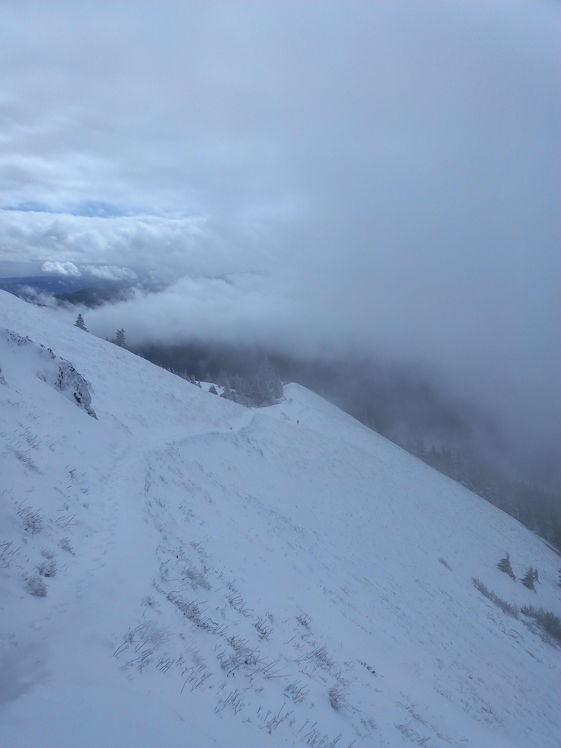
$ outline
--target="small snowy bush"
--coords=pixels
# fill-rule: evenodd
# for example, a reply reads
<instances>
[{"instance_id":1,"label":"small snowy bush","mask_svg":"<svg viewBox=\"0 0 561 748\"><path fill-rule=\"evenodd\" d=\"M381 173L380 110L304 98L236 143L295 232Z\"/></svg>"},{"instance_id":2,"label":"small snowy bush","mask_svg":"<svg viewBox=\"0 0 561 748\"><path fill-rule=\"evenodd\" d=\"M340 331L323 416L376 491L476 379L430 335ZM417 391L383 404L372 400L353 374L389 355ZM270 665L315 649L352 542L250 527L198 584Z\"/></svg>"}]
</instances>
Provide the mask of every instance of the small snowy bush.
<instances>
[{"instance_id":1,"label":"small snowy bush","mask_svg":"<svg viewBox=\"0 0 561 748\"><path fill-rule=\"evenodd\" d=\"M40 575L44 577L49 578L56 576L57 571L56 566L54 559L45 559L39 566L37 570Z\"/></svg>"},{"instance_id":2,"label":"small snowy bush","mask_svg":"<svg viewBox=\"0 0 561 748\"><path fill-rule=\"evenodd\" d=\"M0 568L9 568L10 562L13 557L19 549L13 547L13 541L7 541L0 544Z\"/></svg>"},{"instance_id":3,"label":"small snowy bush","mask_svg":"<svg viewBox=\"0 0 561 748\"><path fill-rule=\"evenodd\" d=\"M309 693L309 689L297 682L292 682L287 685L283 692L286 697L290 699L295 703L299 703L303 702Z\"/></svg>"},{"instance_id":4,"label":"small snowy bush","mask_svg":"<svg viewBox=\"0 0 561 748\"><path fill-rule=\"evenodd\" d=\"M268 640L270 636L272 630L271 626L267 624L263 618L259 617L255 623L254 626L257 632L260 639L263 640Z\"/></svg>"},{"instance_id":5,"label":"small snowy bush","mask_svg":"<svg viewBox=\"0 0 561 748\"><path fill-rule=\"evenodd\" d=\"M40 514L29 506L21 506L17 513L21 520L25 531L30 534L37 534L41 532L43 528L43 522Z\"/></svg>"},{"instance_id":6,"label":"small snowy bush","mask_svg":"<svg viewBox=\"0 0 561 748\"><path fill-rule=\"evenodd\" d=\"M301 614L296 617L297 622L306 629L310 628L311 617L306 614Z\"/></svg>"},{"instance_id":7,"label":"small snowy bush","mask_svg":"<svg viewBox=\"0 0 561 748\"><path fill-rule=\"evenodd\" d=\"M46 597L47 593L47 588L44 582L39 575L34 575L26 578L24 587L29 594L38 597Z\"/></svg>"},{"instance_id":8,"label":"small snowy bush","mask_svg":"<svg viewBox=\"0 0 561 748\"><path fill-rule=\"evenodd\" d=\"M59 544L60 548L65 551L71 554L71 555L75 555L74 551L72 547L68 538L69 537L64 537L60 540Z\"/></svg>"},{"instance_id":9,"label":"small snowy bush","mask_svg":"<svg viewBox=\"0 0 561 748\"><path fill-rule=\"evenodd\" d=\"M315 648L309 655L301 658L301 661L307 661L313 663L317 667L328 670L334 665L328 654L327 648L323 646Z\"/></svg>"},{"instance_id":10,"label":"small snowy bush","mask_svg":"<svg viewBox=\"0 0 561 748\"><path fill-rule=\"evenodd\" d=\"M343 709L345 705L345 695L343 687L339 684L331 687L328 692L329 698L329 702L331 706L335 711L339 711Z\"/></svg>"}]
</instances>

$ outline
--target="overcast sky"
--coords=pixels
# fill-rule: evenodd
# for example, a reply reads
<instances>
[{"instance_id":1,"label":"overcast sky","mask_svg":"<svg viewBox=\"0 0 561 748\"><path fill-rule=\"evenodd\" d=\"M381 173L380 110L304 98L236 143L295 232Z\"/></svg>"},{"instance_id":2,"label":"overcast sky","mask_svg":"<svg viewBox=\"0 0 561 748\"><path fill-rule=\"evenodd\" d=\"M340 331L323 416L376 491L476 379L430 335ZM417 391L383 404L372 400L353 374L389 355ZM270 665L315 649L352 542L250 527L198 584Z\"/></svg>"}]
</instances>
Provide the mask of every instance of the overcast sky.
<instances>
[{"instance_id":1,"label":"overcast sky","mask_svg":"<svg viewBox=\"0 0 561 748\"><path fill-rule=\"evenodd\" d=\"M99 330L123 325L132 337L176 338L211 335L235 341L275 341L280 347L310 352L367 351L432 367L451 387L493 409L513 431L552 443L561 436L560 351L560 221L561 189L560 6L556 0L443 0L312 2L278 0L247 2L99 2L3 0L0 9L0 260L59 263L95 263L144 269L178 281L162 294L91 315Z\"/></svg>"}]
</instances>

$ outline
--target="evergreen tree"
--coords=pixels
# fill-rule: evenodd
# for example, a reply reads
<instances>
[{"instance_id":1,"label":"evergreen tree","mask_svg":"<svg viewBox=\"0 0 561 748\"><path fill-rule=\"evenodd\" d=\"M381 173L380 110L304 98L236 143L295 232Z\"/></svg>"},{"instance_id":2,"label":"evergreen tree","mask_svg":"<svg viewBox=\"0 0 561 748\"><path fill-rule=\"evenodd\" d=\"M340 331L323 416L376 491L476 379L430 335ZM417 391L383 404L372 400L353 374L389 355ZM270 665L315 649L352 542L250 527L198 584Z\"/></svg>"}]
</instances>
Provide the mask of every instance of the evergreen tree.
<instances>
[{"instance_id":1,"label":"evergreen tree","mask_svg":"<svg viewBox=\"0 0 561 748\"><path fill-rule=\"evenodd\" d=\"M126 348L126 341L125 332L123 328L121 328L116 331L115 337L113 341L115 344L121 347Z\"/></svg>"},{"instance_id":2,"label":"evergreen tree","mask_svg":"<svg viewBox=\"0 0 561 748\"><path fill-rule=\"evenodd\" d=\"M506 556L501 559L500 560L497 565L498 569L507 574L514 580L516 579L510 561L509 553L507 553Z\"/></svg>"},{"instance_id":3,"label":"evergreen tree","mask_svg":"<svg viewBox=\"0 0 561 748\"><path fill-rule=\"evenodd\" d=\"M535 590L534 581L534 568L530 567L524 576L521 581L528 589Z\"/></svg>"},{"instance_id":4,"label":"evergreen tree","mask_svg":"<svg viewBox=\"0 0 561 748\"><path fill-rule=\"evenodd\" d=\"M75 322L74 325L79 328L87 332L87 328L84 321L83 317L81 313L79 313Z\"/></svg>"}]
</instances>

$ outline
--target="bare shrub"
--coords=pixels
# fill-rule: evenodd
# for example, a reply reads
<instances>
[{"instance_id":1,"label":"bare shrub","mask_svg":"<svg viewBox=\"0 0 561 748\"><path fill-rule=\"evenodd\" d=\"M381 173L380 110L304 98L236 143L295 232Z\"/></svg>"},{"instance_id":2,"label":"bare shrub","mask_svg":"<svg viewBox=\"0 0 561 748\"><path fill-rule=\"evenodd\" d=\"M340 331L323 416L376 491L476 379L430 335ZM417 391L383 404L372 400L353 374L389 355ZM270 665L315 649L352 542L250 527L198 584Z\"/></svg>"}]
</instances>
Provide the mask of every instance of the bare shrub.
<instances>
[{"instance_id":1,"label":"bare shrub","mask_svg":"<svg viewBox=\"0 0 561 748\"><path fill-rule=\"evenodd\" d=\"M56 576L57 570L56 566L56 562L52 559L45 559L37 568L38 573L42 576L47 578L51 578Z\"/></svg>"},{"instance_id":2,"label":"bare shrub","mask_svg":"<svg viewBox=\"0 0 561 748\"><path fill-rule=\"evenodd\" d=\"M520 620L519 612L525 616L534 619L541 629L558 643L561 643L561 619L551 611L547 611L541 608L536 608L530 605L524 606L520 610L515 606L510 604L500 598L494 593L487 589L487 587L477 579L473 579L473 584L482 594L493 602L505 613L516 619Z\"/></svg>"},{"instance_id":3,"label":"bare shrub","mask_svg":"<svg viewBox=\"0 0 561 748\"><path fill-rule=\"evenodd\" d=\"M67 537L63 537L59 542L59 547L63 550L71 554L71 555L75 555L75 553L72 547L68 538Z\"/></svg>"},{"instance_id":4,"label":"bare shrub","mask_svg":"<svg viewBox=\"0 0 561 748\"><path fill-rule=\"evenodd\" d=\"M314 725L302 735L303 744L312 748L335 748L340 745L341 738L340 734L333 738L325 734L321 733L314 723Z\"/></svg>"},{"instance_id":5,"label":"bare shrub","mask_svg":"<svg viewBox=\"0 0 561 748\"><path fill-rule=\"evenodd\" d=\"M521 612L526 616L533 618L543 631L553 638L557 643L561 644L561 620L557 615L550 611L528 605L521 608Z\"/></svg>"},{"instance_id":6,"label":"bare shrub","mask_svg":"<svg viewBox=\"0 0 561 748\"><path fill-rule=\"evenodd\" d=\"M65 515L61 514L61 515L57 517L55 521L57 526L62 529L65 530L72 526L77 525L76 514L69 515ZM65 512L69 509L67 507L57 511ZM82 505L87 509L87 504Z\"/></svg>"},{"instance_id":7,"label":"bare shrub","mask_svg":"<svg viewBox=\"0 0 561 748\"><path fill-rule=\"evenodd\" d=\"M40 472L38 468L33 460L28 453L28 452L21 449L12 449L13 452L17 459L28 469L33 472Z\"/></svg>"},{"instance_id":8,"label":"bare shrub","mask_svg":"<svg viewBox=\"0 0 561 748\"><path fill-rule=\"evenodd\" d=\"M229 604L232 608L245 617L249 617L251 613L250 609L246 608L245 602L242 596L239 592L234 586L229 584L230 590L226 597Z\"/></svg>"},{"instance_id":9,"label":"bare shrub","mask_svg":"<svg viewBox=\"0 0 561 748\"><path fill-rule=\"evenodd\" d=\"M221 699L217 704L215 708L215 712L218 713L222 712L226 707L230 707L235 714L239 713L245 706L240 693L237 689L233 689L225 699Z\"/></svg>"},{"instance_id":10,"label":"bare shrub","mask_svg":"<svg viewBox=\"0 0 561 748\"><path fill-rule=\"evenodd\" d=\"M191 692L203 686L206 681L211 678L211 674L203 660L196 652L193 655L194 664L191 666L184 669L181 674L185 679L181 690L181 694L189 684Z\"/></svg>"},{"instance_id":11,"label":"bare shrub","mask_svg":"<svg viewBox=\"0 0 561 748\"><path fill-rule=\"evenodd\" d=\"M43 521L41 516L38 512L28 505L23 505L18 508L17 514L22 522L24 531L32 535L40 533L43 529Z\"/></svg>"},{"instance_id":12,"label":"bare shrub","mask_svg":"<svg viewBox=\"0 0 561 748\"><path fill-rule=\"evenodd\" d=\"M408 741L418 745L423 746L427 744L428 738L427 736L424 737L416 730L409 724L402 723L400 724L396 724L395 726L399 731Z\"/></svg>"},{"instance_id":13,"label":"bare shrub","mask_svg":"<svg viewBox=\"0 0 561 748\"><path fill-rule=\"evenodd\" d=\"M196 551L202 561L208 559L208 554L203 547L201 543L196 541L191 541L190 546Z\"/></svg>"},{"instance_id":14,"label":"bare shrub","mask_svg":"<svg viewBox=\"0 0 561 748\"><path fill-rule=\"evenodd\" d=\"M335 685L330 688L328 694L329 698L329 702L331 706L335 711L339 711L344 708L346 703L345 698L345 692L343 687L340 683Z\"/></svg>"},{"instance_id":15,"label":"bare shrub","mask_svg":"<svg viewBox=\"0 0 561 748\"><path fill-rule=\"evenodd\" d=\"M36 575L26 577L24 585L25 590L31 595L38 597L46 597L47 593L47 589L46 585L40 576Z\"/></svg>"},{"instance_id":16,"label":"bare shrub","mask_svg":"<svg viewBox=\"0 0 561 748\"><path fill-rule=\"evenodd\" d=\"M199 603L195 601L184 601L176 597L175 594L170 592L166 597L176 607L198 628L202 630L214 632L218 629L218 624L208 617L204 616Z\"/></svg>"},{"instance_id":17,"label":"bare shrub","mask_svg":"<svg viewBox=\"0 0 561 748\"><path fill-rule=\"evenodd\" d=\"M237 636L232 636L226 639L233 651L231 654L223 650L217 654L217 658L222 668L229 676L233 674L238 670L245 667L255 668L259 663L259 659L257 655L256 650L250 647L247 641Z\"/></svg>"},{"instance_id":18,"label":"bare shrub","mask_svg":"<svg viewBox=\"0 0 561 748\"><path fill-rule=\"evenodd\" d=\"M501 598L493 592L488 589L480 580L473 578L472 580L473 584L480 593L490 600L506 614L514 618L518 618L518 609L516 606L509 603Z\"/></svg>"},{"instance_id":19,"label":"bare shrub","mask_svg":"<svg viewBox=\"0 0 561 748\"><path fill-rule=\"evenodd\" d=\"M268 640L272 631L272 627L266 623L266 622L263 618L259 617L254 625L260 639L263 640Z\"/></svg>"},{"instance_id":20,"label":"bare shrub","mask_svg":"<svg viewBox=\"0 0 561 748\"><path fill-rule=\"evenodd\" d=\"M165 629L151 621L145 622L128 631L123 640L113 653L115 658L119 658L126 653L131 657L124 663L123 668L134 668L141 672L148 666L153 663L155 653L169 637ZM155 666L164 672L174 663L165 656L160 656Z\"/></svg>"},{"instance_id":21,"label":"bare shrub","mask_svg":"<svg viewBox=\"0 0 561 748\"><path fill-rule=\"evenodd\" d=\"M167 673L170 668L177 662L173 657L161 656L158 660L156 664L156 669L163 673Z\"/></svg>"},{"instance_id":22,"label":"bare shrub","mask_svg":"<svg viewBox=\"0 0 561 748\"><path fill-rule=\"evenodd\" d=\"M242 656L236 653L229 653L224 650L220 650L217 655L218 662L228 677L234 675L237 671L243 667L243 660Z\"/></svg>"},{"instance_id":23,"label":"bare shrub","mask_svg":"<svg viewBox=\"0 0 561 748\"><path fill-rule=\"evenodd\" d=\"M304 686L301 686L299 682L294 682L287 685L284 690L284 695L295 703L299 703L303 702L309 693L309 689Z\"/></svg>"},{"instance_id":24,"label":"bare shrub","mask_svg":"<svg viewBox=\"0 0 561 748\"><path fill-rule=\"evenodd\" d=\"M328 670L332 667L333 663L329 657L327 650L325 646L321 646L314 649L311 653L300 659L300 661L306 661L311 662L318 667L323 669Z\"/></svg>"},{"instance_id":25,"label":"bare shrub","mask_svg":"<svg viewBox=\"0 0 561 748\"><path fill-rule=\"evenodd\" d=\"M0 568L8 568L12 559L19 550L19 548L14 548L13 541L6 541L0 544Z\"/></svg>"},{"instance_id":26,"label":"bare shrub","mask_svg":"<svg viewBox=\"0 0 561 748\"><path fill-rule=\"evenodd\" d=\"M262 719L264 723L264 727L270 735L284 722L290 719L292 712L290 711L285 711L286 701L281 706L278 712L274 713L269 710L265 712L260 706L257 714L258 718Z\"/></svg>"},{"instance_id":27,"label":"bare shrub","mask_svg":"<svg viewBox=\"0 0 561 748\"><path fill-rule=\"evenodd\" d=\"M377 676L377 673L374 667L370 665L364 661L361 660L360 663L366 670L374 676Z\"/></svg>"},{"instance_id":28,"label":"bare shrub","mask_svg":"<svg viewBox=\"0 0 561 748\"><path fill-rule=\"evenodd\" d=\"M193 589L202 588L207 590L211 590L211 585L203 574L199 571L195 569L186 566L183 571L183 577L189 581Z\"/></svg>"}]
</instances>

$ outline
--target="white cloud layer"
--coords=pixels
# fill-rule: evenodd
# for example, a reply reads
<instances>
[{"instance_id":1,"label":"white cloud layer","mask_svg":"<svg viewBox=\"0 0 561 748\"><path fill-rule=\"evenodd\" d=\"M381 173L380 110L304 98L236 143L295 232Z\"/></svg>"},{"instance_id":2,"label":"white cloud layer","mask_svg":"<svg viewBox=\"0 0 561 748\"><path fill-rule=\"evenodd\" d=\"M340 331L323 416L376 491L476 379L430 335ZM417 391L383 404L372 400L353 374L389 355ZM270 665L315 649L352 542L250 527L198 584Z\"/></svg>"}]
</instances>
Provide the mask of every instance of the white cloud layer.
<instances>
[{"instance_id":1,"label":"white cloud layer","mask_svg":"<svg viewBox=\"0 0 561 748\"><path fill-rule=\"evenodd\" d=\"M324 352L358 349L428 364L459 389L498 411L513 430L526 431L530 439L561 436L559 377L560 238L561 106L559 95L560 9L548 0L435 0L431 2L227 2L107 3L62 1L55 3L3 2L0 55L4 76L0 108L0 259L144 268L176 282L167 292L96 313L96 325L125 325L133 336L215 335L232 340L274 340L283 346Z\"/></svg>"},{"instance_id":2,"label":"white cloud layer","mask_svg":"<svg viewBox=\"0 0 561 748\"><path fill-rule=\"evenodd\" d=\"M77 277L81 275L81 272L75 264L71 262L49 261L45 261L41 268L43 272L56 274L66 276L73 276Z\"/></svg>"}]
</instances>

